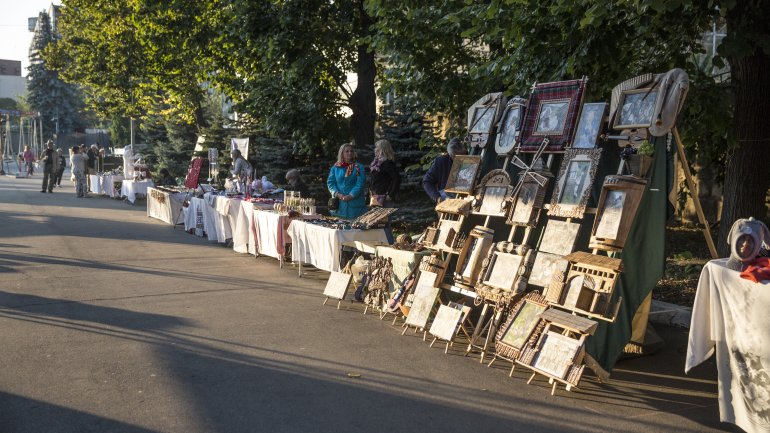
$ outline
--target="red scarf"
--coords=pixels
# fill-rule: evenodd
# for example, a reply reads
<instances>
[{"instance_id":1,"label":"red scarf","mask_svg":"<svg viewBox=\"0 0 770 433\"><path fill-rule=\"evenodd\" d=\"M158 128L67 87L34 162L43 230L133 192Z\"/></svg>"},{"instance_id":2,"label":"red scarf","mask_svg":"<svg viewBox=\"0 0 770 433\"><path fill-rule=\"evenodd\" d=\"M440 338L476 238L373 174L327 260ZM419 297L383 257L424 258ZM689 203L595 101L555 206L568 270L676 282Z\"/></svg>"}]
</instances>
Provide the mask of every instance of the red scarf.
<instances>
[{"instance_id":1,"label":"red scarf","mask_svg":"<svg viewBox=\"0 0 770 433\"><path fill-rule=\"evenodd\" d=\"M360 174L358 164L354 163L356 162L351 163L343 162L338 162L334 165L337 167L346 168L345 178L351 175L354 170L357 177Z\"/></svg>"}]
</instances>

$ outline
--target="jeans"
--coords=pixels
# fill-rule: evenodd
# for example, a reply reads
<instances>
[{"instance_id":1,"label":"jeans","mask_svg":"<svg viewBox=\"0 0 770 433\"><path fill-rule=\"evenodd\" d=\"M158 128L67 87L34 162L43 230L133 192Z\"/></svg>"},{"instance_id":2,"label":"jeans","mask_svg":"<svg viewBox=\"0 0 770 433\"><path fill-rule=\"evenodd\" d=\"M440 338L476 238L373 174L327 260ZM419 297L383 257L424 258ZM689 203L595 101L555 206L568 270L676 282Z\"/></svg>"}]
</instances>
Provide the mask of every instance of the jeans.
<instances>
[{"instance_id":1,"label":"jeans","mask_svg":"<svg viewBox=\"0 0 770 433\"><path fill-rule=\"evenodd\" d=\"M42 187L42 191L47 190L52 193L55 182L56 174L53 170L53 164L44 164L44 173Z\"/></svg>"},{"instance_id":2,"label":"jeans","mask_svg":"<svg viewBox=\"0 0 770 433\"><path fill-rule=\"evenodd\" d=\"M87 191L86 180L86 176L84 172L75 171L74 174L76 181L76 191L77 197L82 197L86 195Z\"/></svg>"}]
</instances>

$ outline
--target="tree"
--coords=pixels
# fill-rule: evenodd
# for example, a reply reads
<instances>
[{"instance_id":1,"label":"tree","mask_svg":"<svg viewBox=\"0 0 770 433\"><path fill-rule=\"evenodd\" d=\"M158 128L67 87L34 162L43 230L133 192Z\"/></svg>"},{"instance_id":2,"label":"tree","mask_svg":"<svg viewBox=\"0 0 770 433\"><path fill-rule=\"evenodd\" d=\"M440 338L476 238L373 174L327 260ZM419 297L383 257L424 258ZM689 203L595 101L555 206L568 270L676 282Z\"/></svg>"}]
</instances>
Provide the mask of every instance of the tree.
<instances>
[{"instance_id":1,"label":"tree","mask_svg":"<svg viewBox=\"0 0 770 433\"><path fill-rule=\"evenodd\" d=\"M41 54L50 44L55 43L55 37L52 31L49 15L45 12L41 12L38 17L38 24L33 39L33 43L30 50L30 64L28 78L28 95L27 100L32 110L42 113L43 129L47 135L55 133L67 133L83 127L81 117L82 107L77 88L60 80L57 72L51 69Z\"/></svg>"}]
</instances>

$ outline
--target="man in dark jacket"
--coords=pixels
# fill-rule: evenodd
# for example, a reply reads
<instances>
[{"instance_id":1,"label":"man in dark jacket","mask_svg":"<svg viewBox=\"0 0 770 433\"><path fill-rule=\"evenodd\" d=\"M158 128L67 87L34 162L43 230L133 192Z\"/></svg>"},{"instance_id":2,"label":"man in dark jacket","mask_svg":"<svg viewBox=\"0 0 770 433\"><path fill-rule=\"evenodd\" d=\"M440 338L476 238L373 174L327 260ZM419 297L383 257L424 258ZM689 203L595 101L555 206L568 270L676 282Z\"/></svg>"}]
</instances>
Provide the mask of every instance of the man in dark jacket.
<instances>
[{"instance_id":1,"label":"man in dark jacket","mask_svg":"<svg viewBox=\"0 0 770 433\"><path fill-rule=\"evenodd\" d=\"M455 155L465 155L467 152L459 138L456 137L451 139L447 145L447 153L436 158L431 166L422 179L422 186L433 202L437 203L447 198L446 194L444 191Z\"/></svg>"}]
</instances>

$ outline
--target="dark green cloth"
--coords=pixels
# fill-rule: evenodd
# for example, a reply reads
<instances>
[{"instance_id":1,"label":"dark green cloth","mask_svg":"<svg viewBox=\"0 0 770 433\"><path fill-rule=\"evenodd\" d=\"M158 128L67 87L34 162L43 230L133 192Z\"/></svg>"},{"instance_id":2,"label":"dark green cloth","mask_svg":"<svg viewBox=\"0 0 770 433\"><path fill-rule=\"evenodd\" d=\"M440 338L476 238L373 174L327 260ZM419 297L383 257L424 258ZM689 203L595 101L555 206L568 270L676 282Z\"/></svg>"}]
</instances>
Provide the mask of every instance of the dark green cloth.
<instances>
[{"instance_id":1,"label":"dark green cloth","mask_svg":"<svg viewBox=\"0 0 770 433\"><path fill-rule=\"evenodd\" d=\"M610 372L631 337L631 324L637 309L663 276L665 265L665 227L669 212L668 195L672 181L673 166L666 149L665 137L656 139L654 161L647 188L641 202L622 253L624 271L621 275L615 289L615 299L622 295L622 301L615 323L600 322L596 333L587 340L586 351L606 370Z\"/></svg>"}]
</instances>

